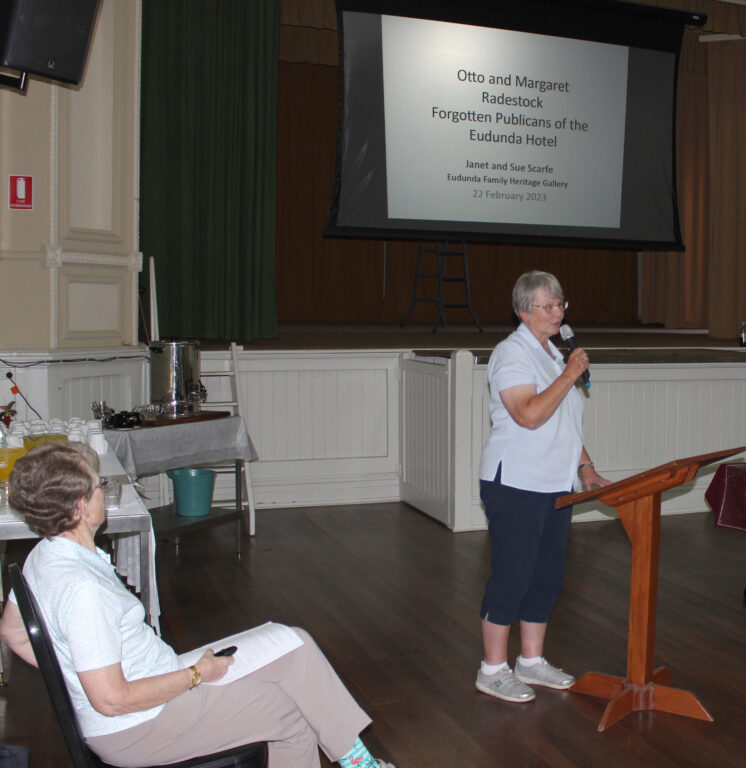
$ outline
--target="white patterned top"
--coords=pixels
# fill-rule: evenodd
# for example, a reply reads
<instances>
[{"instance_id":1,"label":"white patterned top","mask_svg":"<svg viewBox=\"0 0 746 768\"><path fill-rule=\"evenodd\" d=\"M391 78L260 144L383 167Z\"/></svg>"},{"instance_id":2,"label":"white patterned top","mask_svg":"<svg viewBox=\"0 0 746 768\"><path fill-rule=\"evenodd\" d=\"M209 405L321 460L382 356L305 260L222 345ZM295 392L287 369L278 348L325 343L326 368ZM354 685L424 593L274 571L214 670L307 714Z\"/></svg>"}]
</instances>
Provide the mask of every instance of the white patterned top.
<instances>
[{"instance_id":1,"label":"white patterned top","mask_svg":"<svg viewBox=\"0 0 746 768\"><path fill-rule=\"evenodd\" d=\"M54 646L84 737L90 737L121 731L152 719L162 710L161 706L138 712L111 717L100 714L91 705L78 678L77 671L86 671L120 663L126 680L134 680L174 671L183 667L173 649L161 640L145 622L145 610L141 602L126 589L116 574L108 555L98 548L96 554L63 536L41 540L30 553L23 568L23 573L38 603Z\"/></svg>"}]
</instances>

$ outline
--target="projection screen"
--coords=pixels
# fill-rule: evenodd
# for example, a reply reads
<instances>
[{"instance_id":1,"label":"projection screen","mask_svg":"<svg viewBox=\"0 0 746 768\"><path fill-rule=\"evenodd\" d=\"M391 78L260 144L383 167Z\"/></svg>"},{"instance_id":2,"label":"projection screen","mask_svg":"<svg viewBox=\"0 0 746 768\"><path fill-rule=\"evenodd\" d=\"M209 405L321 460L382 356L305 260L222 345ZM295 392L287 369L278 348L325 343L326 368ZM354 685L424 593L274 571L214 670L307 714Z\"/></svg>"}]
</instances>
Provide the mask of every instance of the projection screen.
<instances>
[{"instance_id":1,"label":"projection screen","mask_svg":"<svg viewBox=\"0 0 746 768\"><path fill-rule=\"evenodd\" d=\"M678 56L685 24L704 24L704 16L627 3L571 2L475 3L370 2L339 0L340 86L337 173L326 235L408 239L443 239L634 248L682 249L677 209L674 131Z\"/></svg>"}]
</instances>

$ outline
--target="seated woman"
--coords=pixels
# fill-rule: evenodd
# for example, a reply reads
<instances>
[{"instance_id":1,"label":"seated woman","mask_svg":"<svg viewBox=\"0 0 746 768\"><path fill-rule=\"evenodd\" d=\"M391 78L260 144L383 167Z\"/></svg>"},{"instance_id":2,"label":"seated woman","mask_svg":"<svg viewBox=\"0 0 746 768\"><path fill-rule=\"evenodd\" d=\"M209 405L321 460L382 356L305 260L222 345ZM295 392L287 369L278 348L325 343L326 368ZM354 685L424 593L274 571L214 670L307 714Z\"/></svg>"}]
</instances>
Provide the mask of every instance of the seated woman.
<instances>
[{"instance_id":1,"label":"seated woman","mask_svg":"<svg viewBox=\"0 0 746 768\"><path fill-rule=\"evenodd\" d=\"M95 455L86 448L63 444L46 444L34 449L16 463L10 481L10 502L23 514L29 526L43 538L30 553L22 570L45 618L86 742L103 760L123 768L175 762L258 741L268 741L270 768L320 767L319 744L329 759L347 768L395 768L372 757L358 736L372 721L357 704L310 636L297 629L303 645L251 674L224 685L200 685L223 677L234 660L206 651L195 665L186 669L173 649L161 640L145 622L144 605L126 589L116 575L108 556L94 545L94 535L105 519L104 491L94 468ZM11 594L0 625L0 635L15 652L32 665L37 665L20 614Z\"/></svg>"}]
</instances>

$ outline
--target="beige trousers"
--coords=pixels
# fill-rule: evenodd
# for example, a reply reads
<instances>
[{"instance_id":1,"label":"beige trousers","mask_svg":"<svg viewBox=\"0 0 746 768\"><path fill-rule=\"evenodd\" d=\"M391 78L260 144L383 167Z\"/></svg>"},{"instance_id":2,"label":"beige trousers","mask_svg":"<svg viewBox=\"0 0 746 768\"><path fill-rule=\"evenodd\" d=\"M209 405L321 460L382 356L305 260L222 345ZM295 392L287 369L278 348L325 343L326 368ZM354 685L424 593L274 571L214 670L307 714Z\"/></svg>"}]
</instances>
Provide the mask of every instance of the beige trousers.
<instances>
[{"instance_id":1,"label":"beige trousers","mask_svg":"<svg viewBox=\"0 0 746 768\"><path fill-rule=\"evenodd\" d=\"M105 761L126 768L176 762L257 741L269 742L269 768L320 768L318 745L331 761L336 761L351 749L359 734L371 721L346 689L323 654L307 632L297 629L304 642L302 646L274 662L245 677L225 685L200 685L171 700L154 719L123 731L87 739L89 747Z\"/></svg>"}]
</instances>

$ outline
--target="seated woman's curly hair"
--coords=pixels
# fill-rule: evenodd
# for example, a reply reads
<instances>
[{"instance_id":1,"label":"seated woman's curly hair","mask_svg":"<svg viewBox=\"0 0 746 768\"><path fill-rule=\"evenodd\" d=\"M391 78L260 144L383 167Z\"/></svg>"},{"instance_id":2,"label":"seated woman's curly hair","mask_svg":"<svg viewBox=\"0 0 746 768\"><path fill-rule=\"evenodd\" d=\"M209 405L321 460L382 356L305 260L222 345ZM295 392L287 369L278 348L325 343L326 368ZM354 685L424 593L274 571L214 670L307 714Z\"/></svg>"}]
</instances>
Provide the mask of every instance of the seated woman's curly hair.
<instances>
[{"instance_id":1,"label":"seated woman's curly hair","mask_svg":"<svg viewBox=\"0 0 746 768\"><path fill-rule=\"evenodd\" d=\"M15 462L9 481L9 504L23 514L26 522L39 536L49 538L74 528L79 523L74 514L80 498L90 499L94 491L96 474L95 465L96 455L87 445L75 443L69 444L52 443L37 446Z\"/></svg>"}]
</instances>

